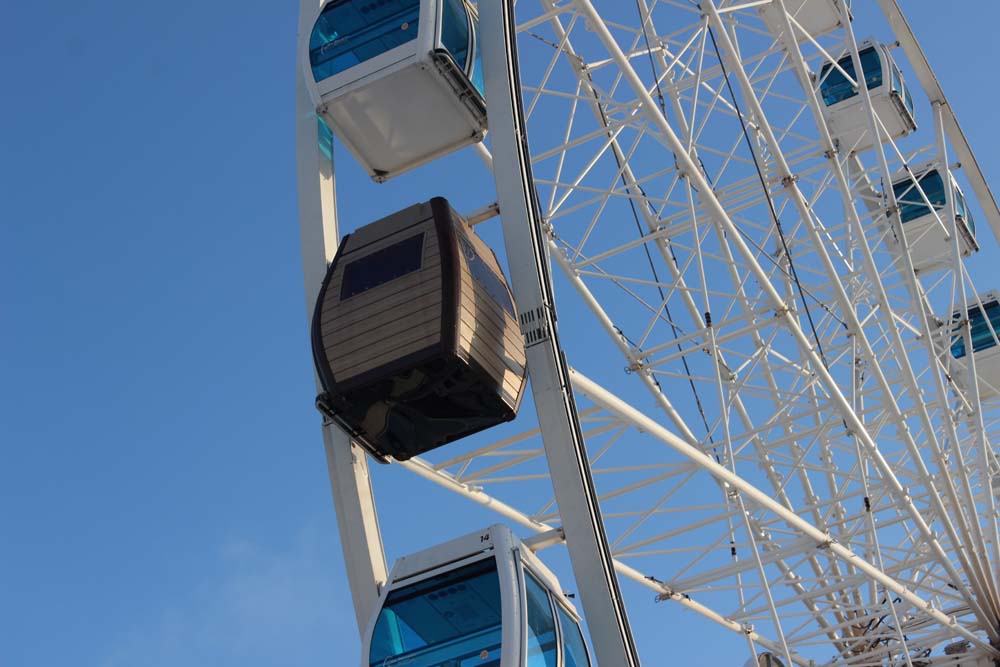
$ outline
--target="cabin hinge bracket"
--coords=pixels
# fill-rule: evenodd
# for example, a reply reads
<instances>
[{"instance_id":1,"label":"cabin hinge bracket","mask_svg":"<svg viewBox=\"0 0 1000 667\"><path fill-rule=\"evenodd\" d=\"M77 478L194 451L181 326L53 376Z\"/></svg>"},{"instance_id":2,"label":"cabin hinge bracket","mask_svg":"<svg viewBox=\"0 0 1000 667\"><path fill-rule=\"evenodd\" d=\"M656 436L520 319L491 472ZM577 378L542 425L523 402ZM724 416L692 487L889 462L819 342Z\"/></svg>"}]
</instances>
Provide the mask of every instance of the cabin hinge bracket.
<instances>
[{"instance_id":1,"label":"cabin hinge bracket","mask_svg":"<svg viewBox=\"0 0 1000 667\"><path fill-rule=\"evenodd\" d=\"M790 174L781 179L781 183L785 188L789 188L793 187L795 183L799 180L798 176L794 174Z\"/></svg>"},{"instance_id":2,"label":"cabin hinge bracket","mask_svg":"<svg viewBox=\"0 0 1000 667\"><path fill-rule=\"evenodd\" d=\"M826 159L830 160L835 159L839 152L836 148L832 148L825 151L823 155Z\"/></svg>"}]
</instances>

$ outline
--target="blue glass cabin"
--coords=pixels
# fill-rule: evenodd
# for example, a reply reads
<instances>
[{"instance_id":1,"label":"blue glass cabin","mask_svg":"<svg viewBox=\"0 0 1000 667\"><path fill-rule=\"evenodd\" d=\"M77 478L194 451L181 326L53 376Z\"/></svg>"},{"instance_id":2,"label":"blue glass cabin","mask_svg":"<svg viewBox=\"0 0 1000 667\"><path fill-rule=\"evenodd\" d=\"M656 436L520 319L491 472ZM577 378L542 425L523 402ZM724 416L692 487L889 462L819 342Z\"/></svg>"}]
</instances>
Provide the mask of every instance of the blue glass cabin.
<instances>
[{"instance_id":1,"label":"blue glass cabin","mask_svg":"<svg viewBox=\"0 0 1000 667\"><path fill-rule=\"evenodd\" d=\"M309 44L309 58L314 79L319 82L417 39L421 0L383 0L377 1L334 0L325 7L314 25ZM477 37L478 20L474 18L462 0L442 0L440 43L437 48L454 61L456 67L464 73L480 96L484 95L481 61Z\"/></svg>"},{"instance_id":2,"label":"blue glass cabin","mask_svg":"<svg viewBox=\"0 0 1000 667\"><path fill-rule=\"evenodd\" d=\"M994 291L980 296L978 302L961 311L953 313L950 328L950 352L951 362L954 367L951 373L957 387L967 392L972 384L969 375L969 356L974 357L979 396L982 400L1000 398L1000 347L997 343L1000 335L1000 294ZM970 356L965 335L965 322L967 318L972 351Z\"/></svg>"},{"instance_id":3,"label":"blue glass cabin","mask_svg":"<svg viewBox=\"0 0 1000 667\"><path fill-rule=\"evenodd\" d=\"M890 72L889 91L901 97L906 108L911 116L915 115L913 101L908 89L904 84L901 72L893 60L886 58L883 50L873 44L858 51L866 86L869 91L876 91L884 85L886 64ZM853 58L849 55L837 61L838 69L830 63L826 63L821 70L821 92L825 106L832 106L859 94L851 82L840 70L844 71L853 80L857 81ZM883 63L883 58L888 62Z\"/></svg>"},{"instance_id":4,"label":"blue glass cabin","mask_svg":"<svg viewBox=\"0 0 1000 667\"><path fill-rule=\"evenodd\" d=\"M952 256L951 225L945 218L950 196L954 202L956 218L955 223L961 256L966 257L980 249L975 239L975 222L968 209L964 194L952 176L949 188L945 186L944 179L938 167L931 163L910 174L905 174L894 180L893 189L899 208L900 217L915 270L924 271L946 267L950 264Z\"/></svg>"},{"instance_id":5,"label":"blue glass cabin","mask_svg":"<svg viewBox=\"0 0 1000 667\"><path fill-rule=\"evenodd\" d=\"M416 39L420 4L419 0L389 0L385 2L354 2L350 0L336 0L326 6L316 21L311 34L309 46L309 58L314 78L319 82Z\"/></svg>"},{"instance_id":6,"label":"blue glass cabin","mask_svg":"<svg viewBox=\"0 0 1000 667\"><path fill-rule=\"evenodd\" d=\"M328 0L319 11L303 53L308 56L308 78L318 113L376 181L382 181L459 148L481 140L487 130L483 72L478 35L478 16L467 0Z\"/></svg>"},{"instance_id":7,"label":"blue glass cabin","mask_svg":"<svg viewBox=\"0 0 1000 667\"><path fill-rule=\"evenodd\" d=\"M835 66L831 62L824 63L819 76L819 92L824 104L824 112L833 138L838 141L842 150L857 152L874 147L875 141L869 134L863 101L852 81L863 82L869 92L874 110L891 137L898 138L916 129L914 102L900 70L885 46L867 39L858 47L863 76L858 77L853 59L849 54L839 58Z\"/></svg>"},{"instance_id":8,"label":"blue glass cabin","mask_svg":"<svg viewBox=\"0 0 1000 667\"><path fill-rule=\"evenodd\" d=\"M576 612L562 594L557 578L503 525L495 526L396 561L366 636L361 667L381 667L398 664L419 667L592 667Z\"/></svg>"},{"instance_id":9,"label":"blue glass cabin","mask_svg":"<svg viewBox=\"0 0 1000 667\"><path fill-rule=\"evenodd\" d=\"M968 309L966 313L969 320L970 331L973 353L997 348L996 336L1000 336L1000 301L995 299L983 302L983 309L976 305ZM954 336L951 348L952 356L956 359L961 359L967 355L965 337L959 334ZM960 319L963 313L959 312L954 315L955 320Z\"/></svg>"}]
</instances>

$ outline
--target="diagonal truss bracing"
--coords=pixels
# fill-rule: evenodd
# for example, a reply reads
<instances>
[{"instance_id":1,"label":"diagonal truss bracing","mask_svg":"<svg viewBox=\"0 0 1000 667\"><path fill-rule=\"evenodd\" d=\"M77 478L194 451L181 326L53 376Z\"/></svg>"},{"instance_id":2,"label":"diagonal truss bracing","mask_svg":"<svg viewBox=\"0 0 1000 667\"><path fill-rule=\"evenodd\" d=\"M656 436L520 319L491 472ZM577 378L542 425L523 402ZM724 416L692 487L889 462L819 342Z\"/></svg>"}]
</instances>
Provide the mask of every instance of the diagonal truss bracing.
<instances>
[{"instance_id":1,"label":"diagonal truss bracing","mask_svg":"<svg viewBox=\"0 0 1000 667\"><path fill-rule=\"evenodd\" d=\"M731 631L795 664L956 664L944 645L967 641L969 654L992 655L1000 633L1000 593L994 572L1000 559L993 480L999 469L990 439L997 435L998 401L977 379L975 364L948 355L954 334L950 315L989 286L973 286L958 248L953 209L935 215L953 245L939 271L916 271L891 180L932 159L949 173L955 121L938 88L917 101L918 131L894 139L864 85L859 119L878 140L872 149L853 152L830 132L819 87L823 66L848 56L860 72L860 27L843 3L830 0L748 2L661 0L609 3L521 0L517 6L522 89L534 176L559 297L558 310L576 390L591 403L580 415L616 569L621 575ZM561 541L560 524L536 430L455 450L403 465L539 534L538 548ZM800 7L832 7L834 22L817 30ZM968 178L978 193L984 184L975 166Z\"/></svg>"}]
</instances>

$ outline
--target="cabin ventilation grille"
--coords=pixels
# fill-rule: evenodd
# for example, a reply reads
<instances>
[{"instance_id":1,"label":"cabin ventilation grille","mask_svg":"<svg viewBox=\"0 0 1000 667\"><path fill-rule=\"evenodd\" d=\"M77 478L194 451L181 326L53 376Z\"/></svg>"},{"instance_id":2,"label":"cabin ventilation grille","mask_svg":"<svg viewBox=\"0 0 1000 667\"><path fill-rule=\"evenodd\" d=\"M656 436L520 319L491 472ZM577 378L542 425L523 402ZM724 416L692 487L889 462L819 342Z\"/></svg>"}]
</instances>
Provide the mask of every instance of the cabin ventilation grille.
<instances>
[{"instance_id":1,"label":"cabin ventilation grille","mask_svg":"<svg viewBox=\"0 0 1000 667\"><path fill-rule=\"evenodd\" d=\"M525 349L549 340L551 329L548 314L544 306L540 306L519 314L519 323L524 342Z\"/></svg>"}]
</instances>

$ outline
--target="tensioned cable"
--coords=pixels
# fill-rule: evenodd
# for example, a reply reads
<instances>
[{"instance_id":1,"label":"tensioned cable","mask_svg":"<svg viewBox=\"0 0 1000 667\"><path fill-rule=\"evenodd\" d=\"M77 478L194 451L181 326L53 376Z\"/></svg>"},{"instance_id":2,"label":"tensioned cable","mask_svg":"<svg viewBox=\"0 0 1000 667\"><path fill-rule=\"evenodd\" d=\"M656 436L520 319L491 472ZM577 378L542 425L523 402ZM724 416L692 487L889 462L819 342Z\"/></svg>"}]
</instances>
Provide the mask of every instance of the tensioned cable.
<instances>
[{"instance_id":1,"label":"tensioned cable","mask_svg":"<svg viewBox=\"0 0 1000 667\"><path fill-rule=\"evenodd\" d=\"M679 342L677 346L685 373L689 383L707 437L710 443L714 444L714 440L704 407L682 346ZM661 285L648 243L644 241L642 245L663 306L664 311L675 338L679 337L679 331L674 323L667 298ZM644 27L642 31L662 112L666 115L664 99L646 31ZM629 195L628 200L636 228L641 239L644 234L634 199ZM592 87L602 123L606 126L610 123L595 88ZM622 172L622 162L617 151L612 151L619 171ZM636 183L635 187L644 200L648 202L648 198L642 186ZM627 194L629 194L630 188L623 172L620 178ZM661 394L663 390L655 376L650 376ZM639 348L617 327L623 337L634 347ZM666 244L670 250L673 261L677 264L676 257L670 244ZM641 9L637 0L636 5L641 22L643 21ZM588 79L592 80L591 74L587 72Z\"/></svg>"},{"instance_id":2,"label":"tensioned cable","mask_svg":"<svg viewBox=\"0 0 1000 667\"><path fill-rule=\"evenodd\" d=\"M819 354L824 367L829 371L829 364L819 338L814 319L796 270L791 252L789 247L778 215L749 133L744 115L738 102L724 61L716 41L713 28L707 24L708 33L721 68L722 75L741 126L744 138L752 157L754 166L763 189L771 216L789 266L789 272L795 285L804 309Z\"/></svg>"},{"instance_id":3,"label":"tensioned cable","mask_svg":"<svg viewBox=\"0 0 1000 667\"><path fill-rule=\"evenodd\" d=\"M651 70L656 87L661 114L666 118L665 101L660 86L659 77L652 51L646 27L646 20L643 16L640 2L636 0L636 5L639 16ZM766 578L758 549L749 524L749 515L741 497L737 496L736 503L742 511L748 536L753 544L753 551L764 588L773 610L774 604ZM693 381L681 344L677 343L677 347L679 352L700 412L707 432L709 428L696 387ZM727 519L730 539L731 558L735 563L738 559L735 537L735 528L730 514ZM745 608L746 604L741 574L737 574L738 596L741 607ZM731 446L731 441L727 424L726 430L726 440L730 465L735 469L735 458ZM785 653L790 658L790 653L779 622L775 624ZM663 291L656 280L667 316L672 320ZM642 233L633 201L629 197L636 223L641 237ZM667 243L673 262L679 267L672 244ZM713 447L713 453L717 463L722 463L717 448ZM644 242L643 244L652 269L653 265L648 248ZM749 643L751 655L755 655L756 650L752 641ZM698 160L703 171L708 173L699 155ZM727 505L733 499L726 493ZM709 432L709 439L714 446L714 440ZM676 328L671 324L676 338L677 334ZM710 314L706 313L706 324L709 320ZM727 423L723 415L723 424ZM696 237L698 232L695 230Z\"/></svg>"}]
</instances>

